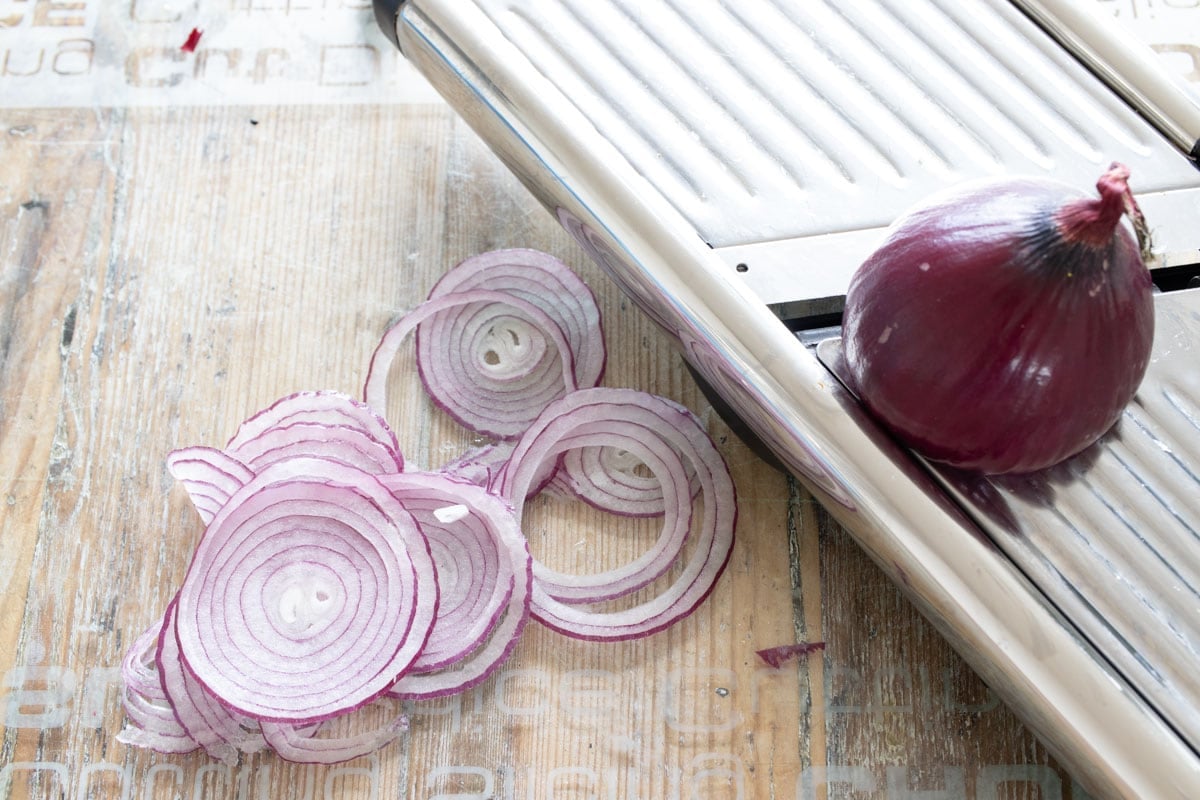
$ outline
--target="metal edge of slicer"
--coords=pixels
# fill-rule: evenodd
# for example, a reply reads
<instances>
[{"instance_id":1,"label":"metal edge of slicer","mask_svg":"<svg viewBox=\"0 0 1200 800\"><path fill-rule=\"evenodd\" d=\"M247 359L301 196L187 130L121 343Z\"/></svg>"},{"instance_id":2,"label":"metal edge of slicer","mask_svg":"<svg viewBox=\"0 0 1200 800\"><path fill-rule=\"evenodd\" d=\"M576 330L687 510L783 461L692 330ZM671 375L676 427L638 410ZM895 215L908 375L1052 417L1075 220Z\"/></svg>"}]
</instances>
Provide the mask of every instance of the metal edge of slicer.
<instances>
[{"instance_id":1,"label":"metal edge of slicer","mask_svg":"<svg viewBox=\"0 0 1200 800\"><path fill-rule=\"evenodd\" d=\"M848 276L892 218L925 193L965 177L1023 170L1084 182L1115 156L1131 164L1140 182L1134 187L1162 245L1160 276L1195 275L1200 174L1194 167L1200 130L1200 105L1162 75L1152 58L1067 0L874 0L852 3L746 0L695 7L669 0L376 0L377 18L390 39L621 288L675 340L692 370L790 473L802 481L960 653L1089 791L1099 797L1200 798L1200 688L1190 620L1176 617L1197 592L1189 566L1164 571L1163 560L1194 543L1200 525L1183 500L1200 473L1196 431L1200 389L1175 374L1199 339L1200 290L1165 291L1157 300L1162 328L1149 387L1100 450L1029 486L964 481L896 446L837 379L834 336ZM1130 640L1129 615L1148 610L1146 641ZM1112 581L1134 585L1125 608L1104 608L1122 600ZM1161 592L1139 593L1137 584L1165 576Z\"/></svg>"}]
</instances>

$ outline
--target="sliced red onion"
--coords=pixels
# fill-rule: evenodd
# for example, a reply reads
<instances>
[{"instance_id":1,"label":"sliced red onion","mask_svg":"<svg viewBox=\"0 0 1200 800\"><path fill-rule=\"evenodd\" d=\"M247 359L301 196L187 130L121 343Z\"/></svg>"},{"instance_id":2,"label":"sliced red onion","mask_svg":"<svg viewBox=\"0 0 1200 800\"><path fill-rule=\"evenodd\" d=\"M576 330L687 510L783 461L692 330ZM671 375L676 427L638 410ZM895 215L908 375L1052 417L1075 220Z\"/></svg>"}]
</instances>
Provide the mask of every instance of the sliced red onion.
<instances>
[{"instance_id":1,"label":"sliced red onion","mask_svg":"<svg viewBox=\"0 0 1200 800\"><path fill-rule=\"evenodd\" d=\"M661 482L655 474L645 474L646 466L632 451L610 445L574 448L564 453L553 486L563 495L577 498L600 510L631 517L650 517L663 515L667 509ZM700 490L689 462L689 493L693 496Z\"/></svg>"},{"instance_id":2,"label":"sliced red onion","mask_svg":"<svg viewBox=\"0 0 1200 800\"><path fill-rule=\"evenodd\" d=\"M195 446L173 450L167 457L168 472L184 487L203 522L207 525L229 498L254 476L252 470L240 461L223 451L208 447Z\"/></svg>"},{"instance_id":3,"label":"sliced red onion","mask_svg":"<svg viewBox=\"0 0 1200 800\"><path fill-rule=\"evenodd\" d=\"M208 691L237 712L259 720L298 723L319 721L359 707L383 693L420 653L437 612L437 582L428 544L411 515L373 475L350 466L319 458L293 458L269 465L236 493L214 518L196 550L179 594L176 627L183 663Z\"/></svg>"},{"instance_id":4,"label":"sliced red onion","mask_svg":"<svg viewBox=\"0 0 1200 800\"><path fill-rule=\"evenodd\" d=\"M420 656L412 663L411 672L425 672L439 669L464 657L485 638L507 605L514 582L514 560L508 551L522 536L513 510L498 497L477 486L460 482L441 474L409 472L382 477L381 481L416 519L427 539L437 568L439 592L439 611L433 629Z\"/></svg>"},{"instance_id":5,"label":"sliced red onion","mask_svg":"<svg viewBox=\"0 0 1200 800\"><path fill-rule=\"evenodd\" d=\"M554 321L565 336L573 358L574 384L580 388L598 385L607 361L600 310L589 287L559 259L538 250L517 248L491 251L469 257L443 275L428 296L435 298L477 289L503 292L540 309ZM450 367L457 360L464 369L479 369L470 389L506 394L507 376L515 371L554 373L557 363L521 315L514 316L493 312L495 321L482 328L466 324L458 313L442 313L421 323L417 333L417 363L431 396L448 395L454 406L447 410L467 427L476 429L470 409L459 407L458 400L462 393L454 389L464 375ZM548 384L557 388L563 384L561 378L548 377ZM517 430L498 438L516 438Z\"/></svg>"},{"instance_id":6,"label":"sliced red onion","mask_svg":"<svg viewBox=\"0 0 1200 800\"><path fill-rule=\"evenodd\" d=\"M199 744L180 723L162 682L156 659L163 620L159 619L140 635L129 649L122 662L123 689L122 700L129 723L117 736L118 741L131 745L149 748L162 753L186 753L197 749Z\"/></svg>"},{"instance_id":7,"label":"sliced red onion","mask_svg":"<svg viewBox=\"0 0 1200 800\"><path fill-rule=\"evenodd\" d=\"M389 691L395 696L409 699L443 696L479 684L505 661L528 619L532 559L513 508L496 495L472 484L460 482L440 473L407 473L384 476L380 479L416 517L429 540L437 568L442 601L437 620L422 655Z\"/></svg>"},{"instance_id":8,"label":"sliced red onion","mask_svg":"<svg viewBox=\"0 0 1200 800\"><path fill-rule=\"evenodd\" d=\"M619 447L607 446L575 448L564 453L552 486L565 496L577 498L600 510L625 516L644 517L660 516L666 512L661 484L656 476L645 472L646 467L636 455ZM691 497L695 496L700 490L690 463L685 460L685 467L688 471ZM659 398L663 402L673 405L683 413L691 414L689 409L667 398Z\"/></svg>"},{"instance_id":9,"label":"sliced red onion","mask_svg":"<svg viewBox=\"0 0 1200 800\"><path fill-rule=\"evenodd\" d=\"M502 615L492 629L488 638L466 657L442 670L424 673L410 672L402 676L389 691L390 695L403 699L433 699L463 692L481 684L493 674L509 657L530 617L530 607L532 583L532 563L528 556L527 545L522 537L520 548L525 557L523 567L514 573L514 586ZM512 552L515 566L518 552L515 548Z\"/></svg>"},{"instance_id":10,"label":"sliced red onion","mask_svg":"<svg viewBox=\"0 0 1200 800\"><path fill-rule=\"evenodd\" d=\"M407 717L397 712L381 725L363 732L344 736L328 737L321 735L328 722L317 725L300 726L289 723L262 722L263 735L270 747L285 760L303 763L334 764L368 755L391 743L407 730Z\"/></svg>"},{"instance_id":11,"label":"sliced red onion","mask_svg":"<svg viewBox=\"0 0 1200 800\"><path fill-rule=\"evenodd\" d=\"M229 765L236 764L239 751L251 753L263 749L265 742L255 725L233 713L199 683L185 666L180 655L176 625L177 619L177 598L168 605L158 643L156 662L165 692L171 703L179 723L194 741L211 757Z\"/></svg>"},{"instance_id":12,"label":"sliced red onion","mask_svg":"<svg viewBox=\"0 0 1200 800\"><path fill-rule=\"evenodd\" d=\"M254 440L273 430L287 428L300 424L356 431L365 440L373 442L376 449L390 453L390 461L395 462L397 471L403 468L403 459L396 436L378 410L344 393L326 390L298 392L284 397L244 421L225 447L225 451L235 455L244 450L259 452L269 448L253 444ZM295 428L297 432L315 428Z\"/></svg>"},{"instance_id":13,"label":"sliced red onion","mask_svg":"<svg viewBox=\"0 0 1200 800\"><path fill-rule=\"evenodd\" d=\"M452 311L456 332L427 336L427 357L445 366L422 372L431 400L462 425L479 433L501 439L515 438L549 401L576 388L571 348L558 324L539 307L513 295L490 290L472 289L426 300L385 333L371 359L364 394L367 405L386 410L388 372L405 339L423 322ZM531 364L519 359L505 359L493 345L513 319L515 313L549 337L560 366L552 371L541 359ZM478 345L465 360L457 355L464 337ZM534 329L530 327L521 336L528 338Z\"/></svg>"},{"instance_id":14,"label":"sliced red onion","mask_svg":"<svg viewBox=\"0 0 1200 800\"><path fill-rule=\"evenodd\" d=\"M684 406L643 392L592 388L604 372L605 354L598 309L590 290L556 258L535 251L513 249L470 258L443 277L427 300L388 330L371 358L362 403L337 392L301 392L284 398L245 421L223 451L196 446L173 451L167 462L207 525L179 592L160 621L138 637L123 664L128 725L120 740L170 753L200 748L226 764L268 746L289 761L330 764L368 754L397 739L407 722L398 712L362 733L341 735L334 724L354 724L347 715L390 700L433 698L467 690L491 676L510 654L531 615L559 632L584 639L613 640L649 635L687 615L710 592L729 557L736 514L729 471L699 422ZM541 490L558 490L615 514L663 517L659 539L640 556L617 568L583 576L560 574L534 561L520 527L520 506ZM396 436L376 409L386 409L388 372L407 335L416 332L417 366L434 402L470 430L506 441L473 449L433 473L406 471ZM675 577L656 597L620 611L596 611L583 606L642 590L673 568ZM704 517L697 525L693 505L699 495Z\"/></svg>"},{"instance_id":15,"label":"sliced red onion","mask_svg":"<svg viewBox=\"0 0 1200 800\"><path fill-rule=\"evenodd\" d=\"M552 426L543 440L548 445L545 452L514 450L514 458L551 459L576 448L609 446L614 443L636 455L657 477L661 475L660 500L665 508L662 530L655 543L638 557L615 569L582 575L569 574L553 570L538 561L534 564L535 586L558 601L570 603L592 603L615 599L639 590L665 573L681 552L691 529L692 510L687 478L681 457L651 428L624 420L608 418L594 422L569 417ZM500 492L509 491L503 483L508 475L502 474ZM520 491L520 486L514 482L512 492Z\"/></svg>"},{"instance_id":16,"label":"sliced red onion","mask_svg":"<svg viewBox=\"0 0 1200 800\"><path fill-rule=\"evenodd\" d=\"M733 543L736 512L734 485L723 459L697 419L676 404L636 390L596 388L574 392L548 407L517 445L497 487L505 498L522 498L542 462L571 447L592 445L593 428L602 430L609 427L628 437L626 429L635 428L651 441L676 454L673 474L683 475L683 461L690 461L700 485L703 515L693 552L671 585L651 599L620 611L597 611L569 605L556 597L592 579L555 574L536 561L531 614L539 621L557 631L582 639L613 640L645 636L663 629L690 613L711 591L729 558ZM625 570L617 569L606 574L625 578Z\"/></svg>"},{"instance_id":17,"label":"sliced red onion","mask_svg":"<svg viewBox=\"0 0 1200 800\"><path fill-rule=\"evenodd\" d=\"M229 450L231 454L244 463L255 473L274 462L297 456L313 456L339 462L375 474L398 472L404 467L398 451L368 436L360 428L312 422L297 422L271 428Z\"/></svg>"},{"instance_id":18,"label":"sliced red onion","mask_svg":"<svg viewBox=\"0 0 1200 800\"><path fill-rule=\"evenodd\" d=\"M448 477L483 487L488 487L503 468L513 447L513 442L496 442L473 447L456 458L440 467L438 471Z\"/></svg>"},{"instance_id":19,"label":"sliced red onion","mask_svg":"<svg viewBox=\"0 0 1200 800\"><path fill-rule=\"evenodd\" d=\"M224 451L257 472L272 462L296 455L321 456L356 466L368 472L397 472L403 470L404 462L395 434L378 412L358 400L339 392L323 391L296 393L283 398L244 422L226 446Z\"/></svg>"}]
</instances>

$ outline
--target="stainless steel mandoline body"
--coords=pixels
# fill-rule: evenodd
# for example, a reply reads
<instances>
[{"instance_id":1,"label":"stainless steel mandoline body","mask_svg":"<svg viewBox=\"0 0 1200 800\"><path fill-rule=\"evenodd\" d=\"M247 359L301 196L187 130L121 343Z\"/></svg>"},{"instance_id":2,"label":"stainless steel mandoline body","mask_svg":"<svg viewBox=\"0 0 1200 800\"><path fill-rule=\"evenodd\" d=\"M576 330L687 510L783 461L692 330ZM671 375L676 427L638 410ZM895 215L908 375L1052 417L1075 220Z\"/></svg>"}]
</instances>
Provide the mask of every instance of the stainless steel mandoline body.
<instances>
[{"instance_id":1,"label":"stainless steel mandoline body","mask_svg":"<svg viewBox=\"0 0 1200 800\"><path fill-rule=\"evenodd\" d=\"M1128 40L1079 0L417 0L381 0L375 8L386 33L618 284L676 339L692 369L749 432L814 493L995 690L1008 702L1089 790L1103 797L1200 798L1200 288L1194 288L1200 254L1200 106L1164 72L1151 50ZM851 272L880 240L883 228L913 202L950 183L988 174L1045 173L1087 189L1114 159L1128 164L1157 244L1157 334L1153 363L1135 402L1104 441L1068 463L1034 476L988 480L939 469L901 448L872 422L838 380L837 318Z\"/></svg>"}]
</instances>

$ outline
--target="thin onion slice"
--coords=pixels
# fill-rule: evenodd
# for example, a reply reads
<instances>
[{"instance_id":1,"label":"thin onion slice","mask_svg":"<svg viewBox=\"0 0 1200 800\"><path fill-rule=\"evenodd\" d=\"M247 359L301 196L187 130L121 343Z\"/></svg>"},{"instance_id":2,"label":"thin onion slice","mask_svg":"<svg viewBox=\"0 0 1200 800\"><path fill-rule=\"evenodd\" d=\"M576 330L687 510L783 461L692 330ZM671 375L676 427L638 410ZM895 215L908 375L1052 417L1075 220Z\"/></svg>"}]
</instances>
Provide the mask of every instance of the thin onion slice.
<instances>
[{"instance_id":1,"label":"thin onion slice","mask_svg":"<svg viewBox=\"0 0 1200 800\"><path fill-rule=\"evenodd\" d=\"M559 364L539 333L547 326L522 310L527 305L540 309L563 334L571 356L575 387L590 387L599 384L607 361L599 308L589 287L560 260L544 252L519 248L490 251L467 258L443 275L428 296L432 299L483 289L503 293L516 300L483 309L455 308L422 321L417 332L417 365L427 390L451 416L468 428L500 438L515 438L545 404L563 391ZM498 426L493 407L512 396L512 384L518 381L528 387L535 383L543 388L537 394L526 388L521 393L530 398L523 406L532 412L518 423Z\"/></svg>"},{"instance_id":2,"label":"thin onion slice","mask_svg":"<svg viewBox=\"0 0 1200 800\"><path fill-rule=\"evenodd\" d=\"M509 370L509 365L503 361L495 365L498 380L483 382L479 380L480 371L455 360L446 372L425 373L425 382L433 402L466 427L484 435L503 439L517 437L542 408L553 399L577 388L570 346L558 324L539 307L511 294L483 289L471 289L427 300L404 316L385 333L372 356L364 389L364 400L373 408L386 409L388 376L391 365L406 338L423 322L453 310L457 318L474 332L476 339L517 312L548 336L556 351L560 367L552 373L543 368L528 372L519 369ZM439 349L432 358L450 361L453 354ZM487 361L486 355L475 352L476 366Z\"/></svg>"},{"instance_id":3,"label":"thin onion slice","mask_svg":"<svg viewBox=\"0 0 1200 800\"><path fill-rule=\"evenodd\" d=\"M123 694L122 701L129 723L116 737L125 744L149 748L161 753L180 754L196 750L200 745L181 724L166 692L157 665L157 654L163 622L161 617L138 637L122 661Z\"/></svg>"},{"instance_id":4,"label":"thin onion slice","mask_svg":"<svg viewBox=\"0 0 1200 800\"><path fill-rule=\"evenodd\" d=\"M655 474L645 474L646 465L630 450L607 444L603 446L573 448L564 454L551 487L564 496L576 498L602 511L630 517L659 517L668 511L662 484ZM695 496L700 490L689 461L686 465L689 475L690 495Z\"/></svg>"},{"instance_id":5,"label":"thin onion slice","mask_svg":"<svg viewBox=\"0 0 1200 800\"><path fill-rule=\"evenodd\" d=\"M476 289L500 291L516 296L541 308L556 321L567 335L570 347L575 356L576 385L588 387L598 384L603 375L606 364L606 356L601 315L594 293L575 273L560 260L549 254L528 248L513 248L492 251L471 256L443 275L430 293L430 298Z\"/></svg>"},{"instance_id":6,"label":"thin onion slice","mask_svg":"<svg viewBox=\"0 0 1200 800\"><path fill-rule=\"evenodd\" d=\"M255 719L299 724L323 720L363 705L383 693L419 654L432 627L437 607L436 575L428 545L411 515L371 473L320 458L293 458L268 465L230 499L213 520L197 548L179 594L176 625L182 660L204 687L231 709Z\"/></svg>"},{"instance_id":7,"label":"thin onion slice","mask_svg":"<svg viewBox=\"0 0 1200 800\"><path fill-rule=\"evenodd\" d=\"M646 466L633 454L617 446L608 445L572 449L563 454L551 485L547 488L563 496L576 498L600 510L624 516L649 517L662 515L665 511L661 484L655 475L647 473ZM693 498L700 491L690 463L685 460ZM691 414L690 409L666 397L658 397L661 402L672 405L685 414Z\"/></svg>"},{"instance_id":8,"label":"thin onion slice","mask_svg":"<svg viewBox=\"0 0 1200 800\"><path fill-rule=\"evenodd\" d=\"M499 491L505 498L524 498L527 486L543 461L572 446L593 444L586 435L572 439L575 428L636 425L678 454L678 472L683 473L683 461L690 461L700 485L703 516L692 553L672 583L654 598L618 611L597 611L569 604L555 598L542 582L553 578L556 592L569 584L536 561L532 606L533 617L552 629L577 638L592 640L618 640L645 636L664 629L690 613L707 597L726 565L733 546L736 511L734 484L722 457L694 415L686 413L678 405L636 390L596 388L574 392L548 407L518 443L499 482Z\"/></svg>"},{"instance_id":9,"label":"thin onion slice","mask_svg":"<svg viewBox=\"0 0 1200 800\"><path fill-rule=\"evenodd\" d=\"M294 422L289 424L273 427L231 448L228 452L256 472L277 461L297 456L310 456L330 459L375 474L398 472L403 468L403 461L397 449L370 436L362 428L314 422Z\"/></svg>"},{"instance_id":10,"label":"thin onion slice","mask_svg":"<svg viewBox=\"0 0 1200 800\"><path fill-rule=\"evenodd\" d=\"M164 690L170 701L180 724L210 757L230 765L237 763L239 752L253 753L265 747L265 741L254 724L235 714L202 686L188 670L181 659L176 626L177 618L177 597L168 605L158 643L156 659Z\"/></svg>"},{"instance_id":11,"label":"thin onion slice","mask_svg":"<svg viewBox=\"0 0 1200 800\"><path fill-rule=\"evenodd\" d=\"M276 722L262 722L262 731L267 744L284 760L301 763L334 764L369 755L394 741L407 730L408 720L404 714L398 712L391 715L383 724L359 733L342 736L326 736L322 735L329 722L306 726Z\"/></svg>"},{"instance_id":12,"label":"thin onion slice","mask_svg":"<svg viewBox=\"0 0 1200 800\"><path fill-rule=\"evenodd\" d=\"M167 457L168 472L183 486L202 520L207 525L217 513L239 489L253 477L253 471L239 460L221 450L200 446L193 446L172 451Z\"/></svg>"},{"instance_id":13,"label":"thin onion slice","mask_svg":"<svg viewBox=\"0 0 1200 800\"><path fill-rule=\"evenodd\" d=\"M365 404L343 393L331 391L294 392L247 419L226 445L224 451L257 472L270 463L295 455L323 456L359 467L369 472L396 472L403 469L404 461L395 434L380 414Z\"/></svg>"},{"instance_id":14,"label":"thin onion slice","mask_svg":"<svg viewBox=\"0 0 1200 800\"><path fill-rule=\"evenodd\" d=\"M495 494L436 473L405 473L381 477L381 481L414 511L430 539L436 557L446 612L438 618L422 658L390 688L389 694L406 699L434 698L463 691L484 681L507 659L529 618L532 577L532 558L512 507ZM438 510L450 511L438 521Z\"/></svg>"},{"instance_id":15,"label":"thin onion slice","mask_svg":"<svg viewBox=\"0 0 1200 800\"><path fill-rule=\"evenodd\" d=\"M531 618L576 639L617 640L649 635L683 618L707 596L729 559L736 519L733 484L723 460L697 418L681 405L644 392L597 388L607 359L596 300L584 283L552 255L512 249L469 258L441 279L427 300L389 328L372 355L361 402L338 392L300 392L283 398L245 421L223 449L183 447L168 456L168 469L187 492L206 527L180 589L161 619L140 636L123 661L127 725L119 740L171 753L201 749L227 765L268 746L285 760L328 765L369 754L395 740L408 726L404 714L354 715L399 700L438 698L477 687L504 663ZM533 560L519 522L522 506L540 491L556 491L615 514L662 517L662 532L648 549L622 566L588 575L565 575ZM409 334L415 334L415 362L433 402L470 430L500 440L471 450L434 472L415 472L404 463L396 436L383 418L392 364ZM656 581L668 584L655 597L614 612L588 607L643 590Z\"/></svg>"},{"instance_id":16,"label":"thin onion slice","mask_svg":"<svg viewBox=\"0 0 1200 800\"><path fill-rule=\"evenodd\" d=\"M636 558L614 569L581 575L570 574L553 570L538 561L534 565L535 584L538 590L559 601L573 604L603 602L628 595L648 585L668 570L681 553L691 530L692 505L684 462L656 430L634 422L612 418L588 422L576 416L564 415L548 426L543 437L546 450L514 451L514 458L551 460L578 448L596 448L617 445L631 452L660 479L660 491L664 509L662 529L654 544ZM502 482L510 477L505 473L501 478L500 492L510 491ZM511 491L521 491L515 482Z\"/></svg>"},{"instance_id":17,"label":"thin onion slice","mask_svg":"<svg viewBox=\"0 0 1200 800\"><path fill-rule=\"evenodd\" d=\"M498 497L477 486L456 481L442 474L409 472L382 477L381 481L415 518L429 543L436 567L439 590L439 609L432 631L421 653L410 667L413 673L434 671L459 661L477 647L487 636L508 604L514 585L514 559L510 551L522 536L514 511ZM522 552L516 563L522 563L525 556Z\"/></svg>"},{"instance_id":18,"label":"thin onion slice","mask_svg":"<svg viewBox=\"0 0 1200 800\"><path fill-rule=\"evenodd\" d=\"M411 700L440 698L472 689L487 680L507 659L516 645L530 617L533 575L527 547L523 539L519 550L512 550L514 565L523 567L514 573L514 586L504 610L486 641L466 657L442 670L424 673L410 672L402 676L387 693L398 698ZM516 564L523 559L517 557L518 552L524 555L523 564Z\"/></svg>"},{"instance_id":19,"label":"thin onion slice","mask_svg":"<svg viewBox=\"0 0 1200 800\"><path fill-rule=\"evenodd\" d=\"M377 410L343 392L325 390L297 392L279 399L243 422L224 448L228 452L237 452L252 440L275 428L285 428L299 422L304 422L333 427L352 428L391 452L403 463L396 434Z\"/></svg>"},{"instance_id":20,"label":"thin onion slice","mask_svg":"<svg viewBox=\"0 0 1200 800\"><path fill-rule=\"evenodd\" d=\"M776 669L780 669L791 660L804 657L808 655L825 649L825 643L821 641L795 643L757 650L756 654L767 664Z\"/></svg>"}]
</instances>

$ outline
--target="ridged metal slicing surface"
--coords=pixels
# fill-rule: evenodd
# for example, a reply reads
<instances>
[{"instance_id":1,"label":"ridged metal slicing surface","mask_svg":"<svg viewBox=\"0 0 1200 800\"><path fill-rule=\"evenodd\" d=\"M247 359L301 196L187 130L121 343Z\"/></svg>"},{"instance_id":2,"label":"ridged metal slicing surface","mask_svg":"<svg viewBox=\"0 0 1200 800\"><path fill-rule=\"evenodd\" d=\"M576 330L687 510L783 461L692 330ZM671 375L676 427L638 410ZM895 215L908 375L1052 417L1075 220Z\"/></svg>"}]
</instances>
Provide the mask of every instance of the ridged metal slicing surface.
<instances>
[{"instance_id":1,"label":"ridged metal slicing surface","mask_svg":"<svg viewBox=\"0 0 1200 800\"><path fill-rule=\"evenodd\" d=\"M1146 126L1005 1L906 3L900 0L825 1L722 0L707 14L691 14L685 0L512 0L479 5L501 32L711 244L718 247L886 225L918 196L964 177L1005 172L1049 172L1087 187L1111 159L1132 161L1142 190L1169 188L1177 180L1178 158L1165 143L1149 139Z\"/></svg>"},{"instance_id":2,"label":"ridged metal slicing surface","mask_svg":"<svg viewBox=\"0 0 1200 800\"><path fill-rule=\"evenodd\" d=\"M1193 666L1200 661L1200 369L1200 289L1156 296L1156 334L1151 364L1137 394L1113 429L1094 446L1061 464L1030 475L986 477L929 464L931 471L987 532L997 546L1194 748L1200 751L1200 676ZM826 340L817 347L820 359L846 382L839 340Z\"/></svg>"},{"instance_id":3,"label":"ridged metal slicing surface","mask_svg":"<svg viewBox=\"0 0 1200 800\"><path fill-rule=\"evenodd\" d=\"M998 545L1039 584L1043 591L1078 625L1189 740L1200 747L1200 678L1193 666L1200 661L1200 374L1197 348L1200 341L1200 290L1158 296L1155 355L1146 377L1119 424L1099 445L1062 465L1036 475L973 479L941 470L947 485L990 531Z\"/></svg>"}]
</instances>

